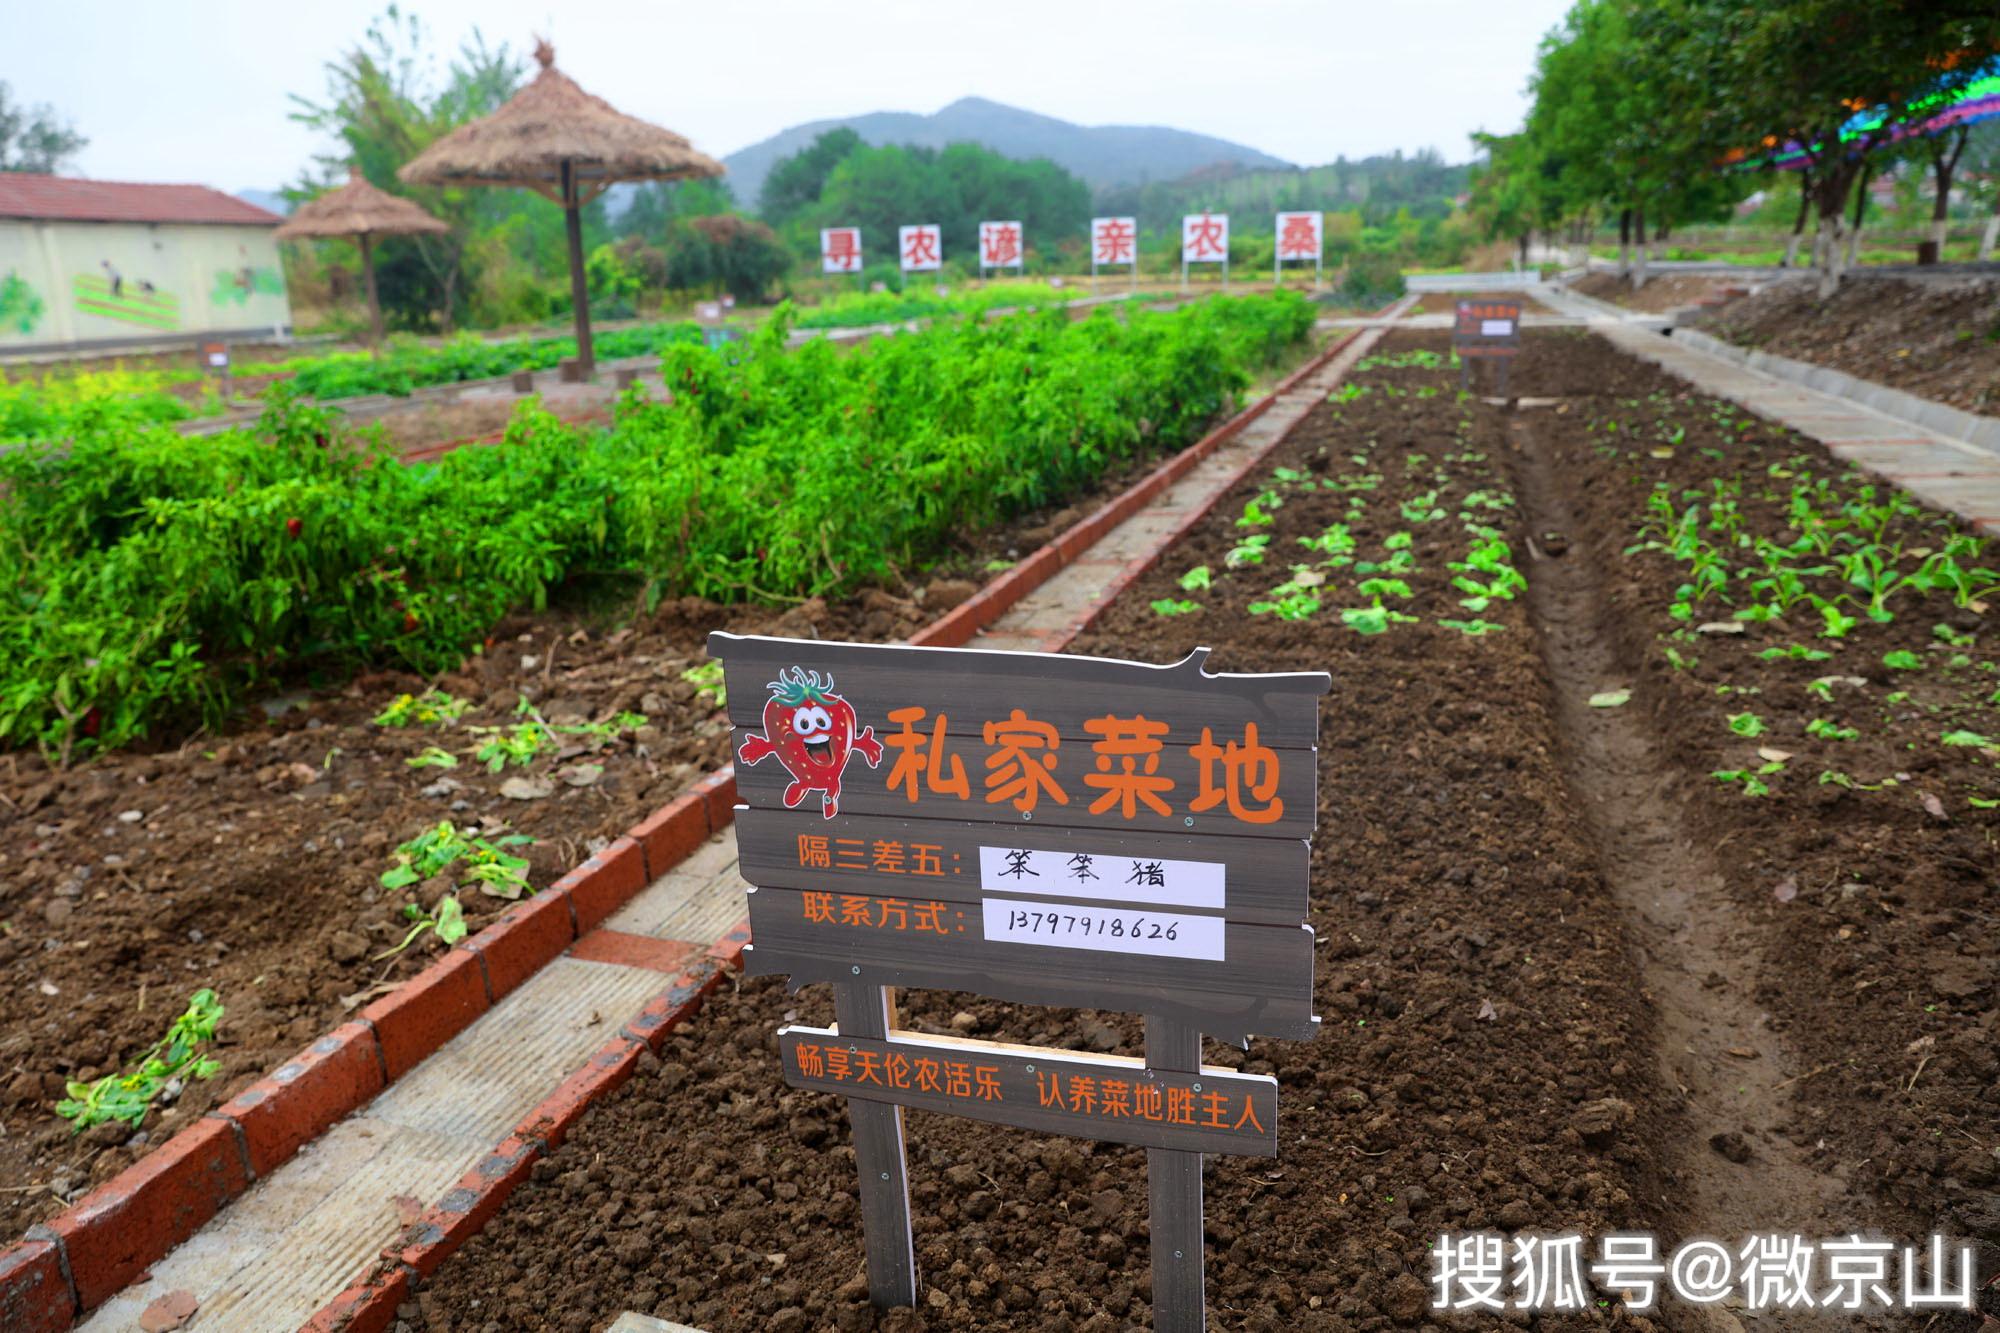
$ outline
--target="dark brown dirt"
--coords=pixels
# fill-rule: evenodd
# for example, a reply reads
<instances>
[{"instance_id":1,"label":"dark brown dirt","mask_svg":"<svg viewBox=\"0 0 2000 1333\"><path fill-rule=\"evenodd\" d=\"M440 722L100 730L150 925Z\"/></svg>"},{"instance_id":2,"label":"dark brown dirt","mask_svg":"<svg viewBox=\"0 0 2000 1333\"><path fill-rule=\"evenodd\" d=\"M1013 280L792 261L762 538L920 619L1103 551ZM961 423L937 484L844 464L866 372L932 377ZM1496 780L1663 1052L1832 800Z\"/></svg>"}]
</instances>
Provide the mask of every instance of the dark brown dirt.
<instances>
[{"instance_id":1,"label":"dark brown dirt","mask_svg":"<svg viewBox=\"0 0 2000 1333\"><path fill-rule=\"evenodd\" d=\"M1412 313L1427 314L1454 314L1457 301L1487 295L1497 295L1519 300L1525 313L1549 314L1548 308L1524 291L1510 291L1497 293L1475 292L1422 292Z\"/></svg>"},{"instance_id":2,"label":"dark brown dirt","mask_svg":"<svg viewBox=\"0 0 2000 1333\"><path fill-rule=\"evenodd\" d=\"M1206 1183L1211 1322L1224 1329L1378 1329L1426 1318L1431 1243L1439 1231L1664 1228L1673 1189L1659 1146L1676 1126L1655 1073L1656 1028L1620 916L1561 770L1562 745L1526 605L1497 601L1483 616L1504 628L1476 639L1434 623L1461 610L1445 563L1464 557L1461 507L1505 531L1518 554L1527 537L1502 466L1504 419L1443 392L1449 369L1375 365L1359 373L1368 395L1314 412L1271 460L1329 488L1258 476L1114 606L1074 650L1166 662L1206 643L1214 670L1331 669L1337 685L1323 710L1320 833L1313 856L1312 921L1320 941L1316 998L1326 1029L1314 1043L1256 1042L1246 1054L1211 1046L1207 1058L1279 1078L1282 1155L1274 1162L1211 1160ZM603 1328L623 1308L649 1310L708 1329L928 1328L1121 1329L1150 1323L1143 1161L1140 1153L911 1114L909 1133L922 1307L880 1316L866 1306L847 1121L837 1103L783 1087L771 1033L782 1020L826 1021L825 997L756 981L720 998L626 1088L594 1112L501 1213L403 1313L419 1329ZM1315 617L1290 623L1245 611L1353 501L1360 558L1382 560L1391 533L1414 530L1410 609L1424 620L1365 637L1340 623L1355 577L1340 570ZM908 1025L941 1031L963 1010L980 1037L1136 1050L1137 1020L910 992L900 998ZM1281 493L1268 567L1223 572L1243 503L1268 485ZM1200 613L1166 620L1149 608L1197 563L1218 572ZM1659 1327L1618 1309L1545 1327ZM1398 509L1431 491L1440 518L1412 523Z\"/></svg>"},{"instance_id":3,"label":"dark brown dirt","mask_svg":"<svg viewBox=\"0 0 2000 1333\"><path fill-rule=\"evenodd\" d=\"M1699 885L1705 909L1726 912L1729 991L1743 990L1792 1057L1789 1076L1773 1084L1767 1052L1745 1063L1744 1081L1771 1084L1792 1099L1784 1136L1804 1160L1840 1174L1877 1209L1876 1224L1917 1237L1937 1230L1981 1243L1980 1272L2000 1268L2000 1004L1993 887L2000 879L1995 813L1969 804L2000 795L1989 751L1940 743L1947 730L2000 736L1991 610L1912 590L1890 598L1894 622L1878 625L1863 614L1845 639L1821 638L1822 619L1807 606L1733 634L1664 635L1682 627L1666 615L1687 570L1658 550L1621 554L1639 541L1648 492L1664 483L1676 507L1713 498L1715 483L1739 483L1744 531L1787 542L1791 488L1823 478L1854 500L1871 481L1798 436L1698 394L1590 340L1570 338L1533 349L1522 365L1524 383L1559 377L1566 401L1522 420L1524 452L1559 478L1577 517L1570 555L1600 570L1604 591L1601 625L1621 673L1670 767L1696 843L1711 849L1721 893ZM1883 544L1932 551L1966 530L1960 520L1919 508L1888 526ZM1759 746L1789 755L1762 798L1740 796L1710 775L1760 766ZM1813 718L1858 731L1851 740L1807 735ZM1729 717L1757 714L1764 734L1748 739L1731 730ZM1708 600L1693 622L1729 622L1730 607ZM1831 655L1817 661L1760 655L1794 646ZM1897 650L1915 654L1919 670L1892 670L1883 659ZM1838 772L1880 790L1850 789L1819 775ZM1840 586L1838 573L1818 583L1828 595ZM1826 677L1831 700L1808 692Z\"/></svg>"},{"instance_id":4,"label":"dark brown dirt","mask_svg":"<svg viewBox=\"0 0 2000 1333\"><path fill-rule=\"evenodd\" d=\"M412 895L378 887L395 846L443 820L530 835L531 885L544 886L728 758L726 724L682 674L705 661L705 635L716 627L869 640L902 638L1132 481L1151 461L1105 476L1090 494L965 540L913 585L783 611L682 600L633 619L631 605L579 606L504 623L463 669L431 683L474 704L454 729L382 729L370 721L401 693L423 691L425 680L380 672L327 688L300 687L223 735L199 735L147 752L123 751L59 772L27 752L0 756L0 1161L0 1230L14 1235L128 1164L435 956L433 935L388 962L374 960L409 929L400 908ZM228 1011L219 1034L223 1070L132 1130L107 1124L76 1139L52 1110L65 1085L130 1066L203 985L216 989ZM551 723L605 720L624 710L646 714L649 724L592 754L560 754L493 774L471 760L472 725L510 725L525 698ZM524 775L554 778L554 795L524 801L501 796L503 782ZM460 895L472 931L510 904L471 892ZM462 753L457 769L411 768L405 761L433 744ZM554 775L577 764L603 765L594 783L574 787ZM427 906L447 887L436 881L418 890Z\"/></svg>"},{"instance_id":5,"label":"dark brown dirt","mask_svg":"<svg viewBox=\"0 0 2000 1333\"><path fill-rule=\"evenodd\" d=\"M1833 297L1820 301L1810 280L1785 282L1729 303L1702 316L1696 326L1735 344L1824 366L1975 413L2000 416L2000 279L1946 284L1850 274Z\"/></svg>"},{"instance_id":6,"label":"dark brown dirt","mask_svg":"<svg viewBox=\"0 0 2000 1333\"><path fill-rule=\"evenodd\" d=\"M1728 276L1655 274L1636 290L1629 280L1608 272L1591 272L1572 284L1572 289L1585 295L1643 313L1664 313L1684 307L1704 304L1724 299L1726 293L1744 291L1741 280Z\"/></svg>"}]
</instances>

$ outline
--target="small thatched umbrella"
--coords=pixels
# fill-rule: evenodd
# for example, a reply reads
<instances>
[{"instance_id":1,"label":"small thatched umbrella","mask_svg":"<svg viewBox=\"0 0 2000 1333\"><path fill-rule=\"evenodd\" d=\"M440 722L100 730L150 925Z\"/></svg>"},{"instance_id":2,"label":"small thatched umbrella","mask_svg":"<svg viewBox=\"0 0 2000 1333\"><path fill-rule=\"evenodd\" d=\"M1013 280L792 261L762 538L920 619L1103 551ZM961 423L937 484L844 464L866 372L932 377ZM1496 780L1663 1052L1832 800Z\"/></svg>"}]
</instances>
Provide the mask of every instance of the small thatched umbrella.
<instances>
[{"instance_id":1,"label":"small thatched umbrella","mask_svg":"<svg viewBox=\"0 0 2000 1333\"><path fill-rule=\"evenodd\" d=\"M578 354L583 374L594 368L579 210L615 181L664 180L719 176L725 169L675 133L622 114L557 70L549 42L539 41L534 54L542 69L530 84L493 113L444 136L400 169L399 178L413 184L529 187L558 202L565 209Z\"/></svg>"},{"instance_id":2,"label":"small thatched umbrella","mask_svg":"<svg viewBox=\"0 0 2000 1333\"><path fill-rule=\"evenodd\" d=\"M433 234L449 232L449 227L409 200L386 193L366 181L358 166L351 166L349 182L302 205L274 232L279 239L352 236L360 247L373 343L381 343L383 331L372 248L373 237L383 235Z\"/></svg>"}]
</instances>

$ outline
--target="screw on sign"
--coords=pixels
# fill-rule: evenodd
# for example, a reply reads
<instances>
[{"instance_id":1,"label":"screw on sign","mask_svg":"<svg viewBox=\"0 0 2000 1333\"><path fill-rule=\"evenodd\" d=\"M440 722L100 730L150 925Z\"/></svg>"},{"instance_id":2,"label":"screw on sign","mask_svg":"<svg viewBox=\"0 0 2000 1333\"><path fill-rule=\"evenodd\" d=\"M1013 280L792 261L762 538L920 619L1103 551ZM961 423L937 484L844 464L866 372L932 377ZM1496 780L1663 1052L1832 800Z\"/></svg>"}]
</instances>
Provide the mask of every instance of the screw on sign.
<instances>
[{"instance_id":1,"label":"screw on sign","mask_svg":"<svg viewBox=\"0 0 2000 1333\"><path fill-rule=\"evenodd\" d=\"M1505 397L1509 365L1520 350L1520 325L1522 305L1518 298L1488 298L1459 299L1455 306L1453 348L1460 360L1460 390L1469 385L1470 363L1474 360L1492 360L1496 368L1498 396Z\"/></svg>"},{"instance_id":2,"label":"screw on sign","mask_svg":"<svg viewBox=\"0 0 2000 1333\"><path fill-rule=\"evenodd\" d=\"M1022 268L1024 263L1022 244L1022 225L1017 221L983 221L980 225L979 236L981 268Z\"/></svg>"},{"instance_id":3,"label":"screw on sign","mask_svg":"<svg viewBox=\"0 0 2000 1333\"><path fill-rule=\"evenodd\" d=\"M820 233L823 273L848 273L860 271L862 264L862 252L859 228L851 227L823 228Z\"/></svg>"},{"instance_id":4,"label":"screw on sign","mask_svg":"<svg viewBox=\"0 0 2000 1333\"><path fill-rule=\"evenodd\" d=\"M941 227L936 224L920 224L900 227L898 240L902 271L935 271L941 269Z\"/></svg>"},{"instance_id":5,"label":"screw on sign","mask_svg":"<svg viewBox=\"0 0 2000 1333\"><path fill-rule=\"evenodd\" d=\"M787 1083L846 1097L853 1125L871 1297L878 1305L914 1304L916 1291L901 1116L905 1106L1147 1149L1156 1328L1203 1329L1202 1154L1277 1154L1276 1082L1199 1063L1201 1034L1240 1043L1252 1036L1312 1038L1313 933L1306 923L1309 841L1317 815L1317 713L1326 673L1208 674L1203 648L1171 667L1063 655L833 643L715 634L708 651L725 664L725 696L738 739L738 857L749 891L748 973L834 984L836 1028L783 1027L778 1034ZM921 1034L894 1029L889 987L964 990L1004 1002L1124 1010L1146 1016L1144 1060Z\"/></svg>"}]
</instances>

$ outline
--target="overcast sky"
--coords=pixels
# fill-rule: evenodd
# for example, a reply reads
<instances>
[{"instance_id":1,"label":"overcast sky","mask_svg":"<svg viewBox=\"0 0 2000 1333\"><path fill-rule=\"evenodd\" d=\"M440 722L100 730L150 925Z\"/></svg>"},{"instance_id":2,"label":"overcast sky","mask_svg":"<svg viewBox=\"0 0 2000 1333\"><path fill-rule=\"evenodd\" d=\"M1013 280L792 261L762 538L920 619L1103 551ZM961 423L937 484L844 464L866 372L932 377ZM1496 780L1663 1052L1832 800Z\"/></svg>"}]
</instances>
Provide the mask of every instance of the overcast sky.
<instances>
[{"instance_id":1,"label":"overcast sky","mask_svg":"<svg viewBox=\"0 0 2000 1333\"><path fill-rule=\"evenodd\" d=\"M1049 0L722 0L552 4L549 0L406 0L446 54L475 26L523 51L537 32L552 36L561 69L623 111L678 130L718 157L800 122L876 110L930 111L972 94L1086 124L1158 124L1223 136L1301 164L1434 146L1454 161L1466 158L1470 131L1518 128L1535 47L1569 0ZM124 0L15 0L8 7L0 72L19 101L52 104L91 140L75 167L97 179L204 182L230 191L288 184L324 142L287 119L289 93L321 94L324 62L355 43L382 4L324 0L203 0L195 5Z\"/></svg>"}]
</instances>

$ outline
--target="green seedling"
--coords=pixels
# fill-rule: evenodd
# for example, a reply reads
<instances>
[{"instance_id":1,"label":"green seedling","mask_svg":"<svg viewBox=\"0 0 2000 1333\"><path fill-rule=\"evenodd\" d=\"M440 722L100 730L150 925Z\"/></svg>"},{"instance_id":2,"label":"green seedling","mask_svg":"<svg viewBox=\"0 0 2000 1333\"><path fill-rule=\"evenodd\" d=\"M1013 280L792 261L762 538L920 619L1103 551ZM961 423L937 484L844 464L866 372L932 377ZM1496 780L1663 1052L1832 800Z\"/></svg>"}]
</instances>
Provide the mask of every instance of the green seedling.
<instances>
[{"instance_id":1,"label":"green seedling","mask_svg":"<svg viewBox=\"0 0 2000 1333\"><path fill-rule=\"evenodd\" d=\"M1151 610L1157 615L1164 617L1171 617L1189 614L1203 609L1201 604L1192 600L1163 598L1150 603Z\"/></svg>"},{"instance_id":2,"label":"green seedling","mask_svg":"<svg viewBox=\"0 0 2000 1333\"><path fill-rule=\"evenodd\" d=\"M1821 771L1818 779L1819 785L1836 785L1848 790L1875 792L1894 787L1898 785L1894 778L1886 778L1878 783L1870 784L1861 782L1842 771L1836 770Z\"/></svg>"},{"instance_id":3,"label":"green seedling","mask_svg":"<svg viewBox=\"0 0 2000 1333\"><path fill-rule=\"evenodd\" d=\"M1205 564L1186 571L1177 582L1182 590L1191 592L1206 590L1212 586L1212 573Z\"/></svg>"},{"instance_id":4,"label":"green seedling","mask_svg":"<svg viewBox=\"0 0 2000 1333\"><path fill-rule=\"evenodd\" d=\"M468 928L464 919L462 905L456 896L447 895L440 899L435 915L427 914L415 903L406 903L401 914L414 923L399 944L375 956L373 961L383 961L405 951L425 930L434 930L438 939L448 945L454 944L466 936Z\"/></svg>"},{"instance_id":5,"label":"green seedling","mask_svg":"<svg viewBox=\"0 0 2000 1333\"><path fill-rule=\"evenodd\" d=\"M1943 744L1948 746L1987 749L1995 749L2000 743L1982 734L1963 729L1959 729L1944 733L1941 738Z\"/></svg>"},{"instance_id":6,"label":"green seedling","mask_svg":"<svg viewBox=\"0 0 2000 1333\"><path fill-rule=\"evenodd\" d=\"M708 699L715 709L726 708L726 694L723 663L712 660L697 665L682 672L681 679L696 685L696 700Z\"/></svg>"},{"instance_id":7,"label":"green seedling","mask_svg":"<svg viewBox=\"0 0 2000 1333\"><path fill-rule=\"evenodd\" d=\"M1829 651L1812 648L1798 644L1783 646L1764 649L1756 655L1762 661L1788 660L1820 661L1829 659L1832 655Z\"/></svg>"},{"instance_id":8,"label":"green seedling","mask_svg":"<svg viewBox=\"0 0 2000 1333\"><path fill-rule=\"evenodd\" d=\"M1815 718L1807 722L1804 729L1807 735L1823 739L1842 741L1850 741L1858 738L1860 733L1856 728L1840 726L1827 719Z\"/></svg>"},{"instance_id":9,"label":"green seedling","mask_svg":"<svg viewBox=\"0 0 2000 1333\"><path fill-rule=\"evenodd\" d=\"M1466 635L1475 637L1504 630L1506 626L1481 619L1464 620L1441 618L1437 623L1443 627L1455 629Z\"/></svg>"},{"instance_id":10,"label":"green seedling","mask_svg":"<svg viewBox=\"0 0 2000 1333\"><path fill-rule=\"evenodd\" d=\"M1261 565L1264 561L1267 547L1271 539L1268 534L1260 534L1247 538L1240 544L1230 550L1225 557L1226 566L1233 569L1251 565Z\"/></svg>"},{"instance_id":11,"label":"green seedling","mask_svg":"<svg viewBox=\"0 0 2000 1333\"><path fill-rule=\"evenodd\" d=\"M447 693L433 689L416 696L406 693L400 695L372 720L375 725L387 727L440 727L452 724L472 706L469 701L455 698Z\"/></svg>"},{"instance_id":12,"label":"green seedling","mask_svg":"<svg viewBox=\"0 0 2000 1333\"><path fill-rule=\"evenodd\" d=\"M68 1096L54 1107L58 1115L73 1122L73 1134L79 1134L99 1124L122 1120L136 1130L156 1097L175 1079L208 1080L221 1068L218 1061L198 1054L203 1046L213 1040L224 1010L214 990L203 988L192 995L188 1007L171 1025L165 1037L148 1050L131 1073L108 1075L88 1084L70 1080L66 1086Z\"/></svg>"},{"instance_id":13,"label":"green seedling","mask_svg":"<svg viewBox=\"0 0 2000 1333\"><path fill-rule=\"evenodd\" d=\"M415 768L435 767L449 769L459 766L459 758L438 746L428 746L418 754L405 760L406 765Z\"/></svg>"},{"instance_id":14,"label":"green seedling","mask_svg":"<svg viewBox=\"0 0 2000 1333\"><path fill-rule=\"evenodd\" d=\"M529 890L527 879L528 860L505 852L505 848L530 844L533 840L522 835L509 835L493 841L469 837L448 821L443 821L394 849L395 864L380 876L381 885L392 890L408 887L460 865L459 887L474 883L489 895L513 901Z\"/></svg>"},{"instance_id":15,"label":"green seedling","mask_svg":"<svg viewBox=\"0 0 2000 1333\"><path fill-rule=\"evenodd\" d=\"M1730 732L1745 738L1755 738L1762 735L1765 729L1762 719L1753 712L1745 712L1728 715L1727 720Z\"/></svg>"},{"instance_id":16,"label":"green seedling","mask_svg":"<svg viewBox=\"0 0 2000 1333\"><path fill-rule=\"evenodd\" d=\"M1744 797L1761 797L1769 795L1770 787L1763 779L1768 776L1783 772L1785 767L1782 762L1770 761L1754 769L1728 770L1714 770L1711 775L1715 780L1728 784L1740 784Z\"/></svg>"},{"instance_id":17,"label":"green seedling","mask_svg":"<svg viewBox=\"0 0 2000 1333\"><path fill-rule=\"evenodd\" d=\"M1883 655L1884 665L1894 670L1921 670L1923 663L1916 653L1907 650L1894 650Z\"/></svg>"}]
</instances>

